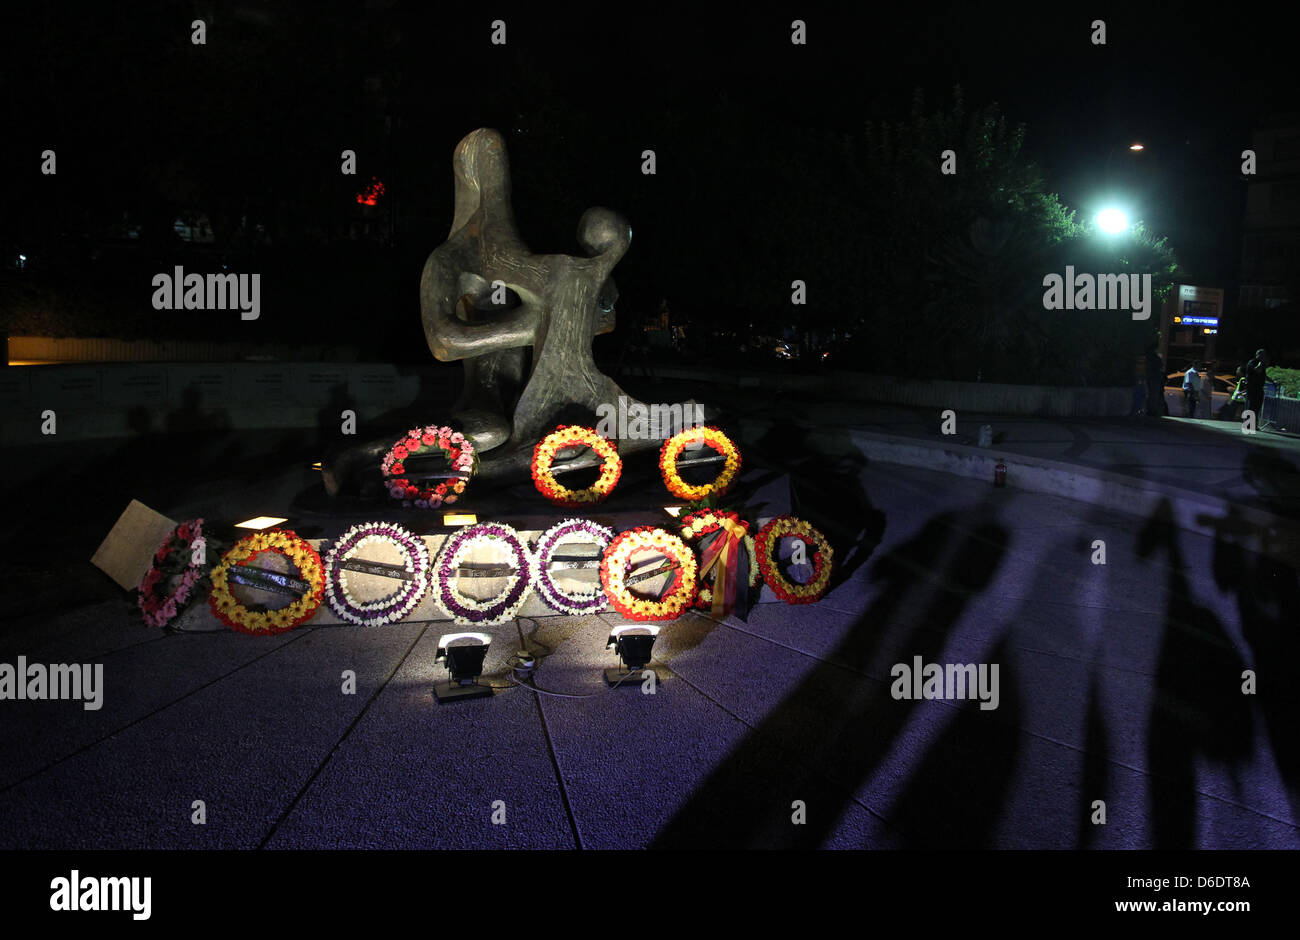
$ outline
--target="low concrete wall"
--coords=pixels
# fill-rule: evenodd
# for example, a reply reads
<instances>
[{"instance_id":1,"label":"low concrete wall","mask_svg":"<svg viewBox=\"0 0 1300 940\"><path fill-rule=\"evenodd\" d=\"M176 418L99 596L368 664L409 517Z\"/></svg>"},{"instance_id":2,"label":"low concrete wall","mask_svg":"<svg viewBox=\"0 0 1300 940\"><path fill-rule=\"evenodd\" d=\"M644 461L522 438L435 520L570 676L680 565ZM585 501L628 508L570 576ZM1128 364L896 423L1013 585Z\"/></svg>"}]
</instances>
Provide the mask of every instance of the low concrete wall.
<instances>
[{"instance_id":1,"label":"low concrete wall","mask_svg":"<svg viewBox=\"0 0 1300 940\"><path fill-rule=\"evenodd\" d=\"M1258 509L1162 483L1080 465L958 444L908 440L854 428L847 430L849 445L871 460L985 480L992 491L995 467L1000 461L1007 466L1006 487L1068 498L1121 512L1142 519L1152 519L1166 503L1180 529L1213 537L1221 531L1229 541L1250 551L1269 556L1288 565L1300 567L1300 523ZM747 443L758 439L771 428L759 421L742 422L742 440ZM831 449L844 446L835 432L813 430L811 440Z\"/></svg>"},{"instance_id":2,"label":"low concrete wall","mask_svg":"<svg viewBox=\"0 0 1300 940\"><path fill-rule=\"evenodd\" d=\"M910 380L864 373L840 371L817 374L777 374L754 372L717 372L701 369L678 367L652 367L648 374L664 378L693 379L746 388L790 391L829 395L841 399L869 401L937 409L953 408L970 412L1068 417L1125 416L1132 408L1133 389L1107 387L1089 388L978 383L937 380Z\"/></svg>"},{"instance_id":3,"label":"low concrete wall","mask_svg":"<svg viewBox=\"0 0 1300 940\"><path fill-rule=\"evenodd\" d=\"M18 445L52 439L42 432L45 411L54 411L57 441L103 439L155 432L169 432L309 428L340 422L343 409L356 411L359 435L364 435L363 421L415 403L425 377L419 370L401 370L390 364L360 363L125 363L114 364L13 367L0 371L0 445Z\"/></svg>"}]
</instances>

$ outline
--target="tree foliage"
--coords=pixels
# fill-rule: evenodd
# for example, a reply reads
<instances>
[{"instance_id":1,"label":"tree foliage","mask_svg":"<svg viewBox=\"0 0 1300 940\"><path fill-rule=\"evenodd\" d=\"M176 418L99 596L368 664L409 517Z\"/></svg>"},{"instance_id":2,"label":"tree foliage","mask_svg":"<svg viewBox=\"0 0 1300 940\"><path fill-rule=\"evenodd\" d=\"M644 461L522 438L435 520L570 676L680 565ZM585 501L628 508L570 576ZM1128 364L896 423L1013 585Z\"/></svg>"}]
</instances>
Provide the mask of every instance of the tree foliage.
<instances>
[{"instance_id":1,"label":"tree foliage","mask_svg":"<svg viewBox=\"0 0 1300 940\"><path fill-rule=\"evenodd\" d=\"M889 355L872 369L910 376L1069 384L1129 381L1132 360L1149 337L1150 325L1121 311L1063 312L1043 309L1043 277L1073 263L1078 272L1150 273L1158 296L1151 301L1153 319L1177 266L1167 243L1138 226L1124 239L1101 240L1046 188L1042 171L1024 154L1025 126L1009 124L995 103L968 112L959 86L948 109L927 114L922 94L916 91L908 121L868 123L857 146L856 180L862 224L871 234L862 258L872 287L862 311L860 351ZM951 149L956 159L956 173L940 173L941 154Z\"/></svg>"}]
</instances>

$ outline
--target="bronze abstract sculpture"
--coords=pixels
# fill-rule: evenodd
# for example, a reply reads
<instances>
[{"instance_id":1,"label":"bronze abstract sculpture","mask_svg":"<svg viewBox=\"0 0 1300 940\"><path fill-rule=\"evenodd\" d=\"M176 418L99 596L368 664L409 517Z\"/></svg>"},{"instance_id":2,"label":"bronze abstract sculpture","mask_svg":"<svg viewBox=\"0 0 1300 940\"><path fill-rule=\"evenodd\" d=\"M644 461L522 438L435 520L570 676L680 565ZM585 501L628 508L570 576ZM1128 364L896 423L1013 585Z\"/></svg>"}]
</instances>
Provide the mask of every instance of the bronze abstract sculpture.
<instances>
[{"instance_id":1,"label":"bronze abstract sculpture","mask_svg":"<svg viewBox=\"0 0 1300 940\"><path fill-rule=\"evenodd\" d=\"M591 353L592 336L613 329L613 302L617 295L609 274L630 246L631 230L627 222L611 210L596 207L584 213L578 226L578 240L590 257L532 254L520 239L513 216L508 160L500 133L480 128L464 138L454 151L455 213L449 238L432 252L423 269L420 291L423 325L430 349L440 361L463 360L466 386L451 414L463 423L488 462L520 447L530 448L554 426L556 415L567 406L577 406L593 414L600 403L617 401L623 390L596 368Z\"/></svg>"},{"instance_id":2,"label":"bronze abstract sculpture","mask_svg":"<svg viewBox=\"0 0 1300 940\"><path fill-rule=\"evenodd\" d=\"M461 140L454 153L455 209L450 234L428 257L420 281L421 314L428 346L437 360L463 362L465 386L449 415L475 445L480 457L479 476L488 479L527 478L533 446L559 422L591 421L599 405L616 403L626 393L596 367L591 350L593 336L613 330L616 289L610 273L631 245L629 222L608 208L588 208L578 223L578 241L589 257L532 253L520 238L513 215L508 158L503 138L495 129L477 129ZM325 468L326 491L336 496L344 479L377 462L392 441L386 438L351 448ZM620 441L623 453L659 446L657 439Z\"/></svg>"}]
</instances>

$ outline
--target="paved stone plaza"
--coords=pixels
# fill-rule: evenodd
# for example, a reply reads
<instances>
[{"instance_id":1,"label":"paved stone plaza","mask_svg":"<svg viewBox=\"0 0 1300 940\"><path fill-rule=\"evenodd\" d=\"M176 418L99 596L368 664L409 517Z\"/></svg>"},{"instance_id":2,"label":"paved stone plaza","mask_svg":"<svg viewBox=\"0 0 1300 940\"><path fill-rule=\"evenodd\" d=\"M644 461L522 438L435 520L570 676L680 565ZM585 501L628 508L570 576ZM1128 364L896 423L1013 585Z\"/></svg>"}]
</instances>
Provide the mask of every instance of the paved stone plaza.
<instances>
[{"instance_id":1,"label":"paved stone plaza","mask_svg":"<svg viewBox=\"0 0 1300 940\"><path fill-rule=\"evenodd\" d=\"M417 622L373 628L311 624L277 637L252 637L226 631L166 636L146 629L117 589L71 573L66 598L11 615L0 637L0 661L103 663L103 707L89 712L79 702L8 702L0 740L0 845L9 848L550 848L695 847L1300 848L1300 633L1296 569L1235 547L1231 532L1180 529L1171 502L1143 519L1091 504L872 459L851 449L817 460L757 446L746 450L745 504L766 517L791 510L821 526L837 547L837 579L827 597L812 606L760 603L745 622L690 614L665 625L655 648L656 690L606 689L601 670L616 663L604 642L617 617L544 617L496 627L484 678L500 688L492 698L440 706L432 698L434 645L448 624ZM258 468L215 484L171 490L153 503L171 516L256 514L312 484L305 462L258 460ZM979 701L895 698L892 668L923 663L999 664L997 708L981 709ZM536 692L512 684L506 660L522 643L541 656ZM342 695L340 675L355 670L356 695ZM1241 694L1246 669L1257 673L1258 694ZM196 799L206 804L206 824L191 822ZM1105 541L1106 564L1093 564L1096 540ZM1105 825L1093 824L1098 799L1105 802Z\"/></svg>"}]
</instances>

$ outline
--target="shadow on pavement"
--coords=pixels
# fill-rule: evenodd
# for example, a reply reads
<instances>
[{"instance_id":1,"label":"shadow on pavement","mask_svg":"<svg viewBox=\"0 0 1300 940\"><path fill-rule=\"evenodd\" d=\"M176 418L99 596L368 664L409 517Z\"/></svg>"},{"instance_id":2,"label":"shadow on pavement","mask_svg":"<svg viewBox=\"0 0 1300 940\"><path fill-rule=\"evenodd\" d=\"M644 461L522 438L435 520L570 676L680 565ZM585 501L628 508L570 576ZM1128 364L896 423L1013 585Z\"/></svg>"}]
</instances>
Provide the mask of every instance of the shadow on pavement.
<instances>
[{"instance_id":1,"label":"shadow on pavement","mask_svg":"<svg viewBox=\"0 0 1300 940\"><path fill-rule=\"evenodd\" d=\"M1237 765L1249 760L1253 747L1251 710L1241 690L1240 675L1245 667L1224 627L1212 611L1192 600L1186 564L1178 542L1178 528L1170 502L1164 499L1138 535L1137 555L1148 560L1162 550L1168 553L1168 600L1155 676L1155 694L1148 731L1147 748L1151 792L1153 849L1182 849L1194 847L1197 840L1197 772L1200 761Z\"/></svg>"},{"instance_id":2,"label":"shadow on pavement","mask_svg":"<svg viewBox=\"0 0 1300 940\"><path fill-rule=\"evenodd\" d=\"M1268 510L1276 514L1293 517L1300 516L1300 468L1280 455L1275 449L1264 447L1253 447L1247 454L1244 461L1242 474L1247 483L1257 491L1265 502Z\"/></svg>"},{"instance_id":3,"label":"shadow on pavement","mask_svg":"<svg viewBox=\"0 0 1300 940\"><path fill-rule=\"evenodd\" d=\"M869 677L888 674L891 664L921 656L925 662L937 662L954 627L973 598L987 588L1005 555L1009 533L986 512L968 534L954 531L955 512L933 516L916 536L878 560L870 576L872 600L835 650L813 668L792 692L779 702L702 783L651 843L654 848L817 848L824 843L854 799L855 792L889 754L917 708L917 703L892 700L889 680ZM937 821L931 829L920 817L909 821L908 840L937 842L949 820ZM807 808L806 824L792 825L792 802L802 800ZM983 792L986 805L997 801L998 793ZM995 789L1005 782L995 777Z\"/></svg>"},{"instance_id":4,"label":"shadow on pavement","mask_svg":"<svg viewBox=\"0 0 1300 940\"><path fill-rule=\"evenodd\" d=\"M885 513L874 507L861 481L868 460L853 442L848 430L836 430L833 437L823 433L815 451L811 446L809 428L774 426L752 445L766 463L789 475L791 514L808 522L825 535L834 553L833 570L827 593L849 580L882 541L886 523Z\"/></svg>"},{"instance_id":5,"label":"shadow on pavement","mask_svg":"<svg viewBox=\"0 0 1300 940\"><path fill-rule=\"evenodd\" d=\"M1254 700L1262 715L1291 806L1293 823L1300 820L1300 572L1276 559L1242 549L1235 540L1248 526L1235 511L1216 522L1212 573L1219 589L1235 593L1245 639L1254 657L1249 667L1256 670L1258 683Z\"/></svg>"}]
</instances>

